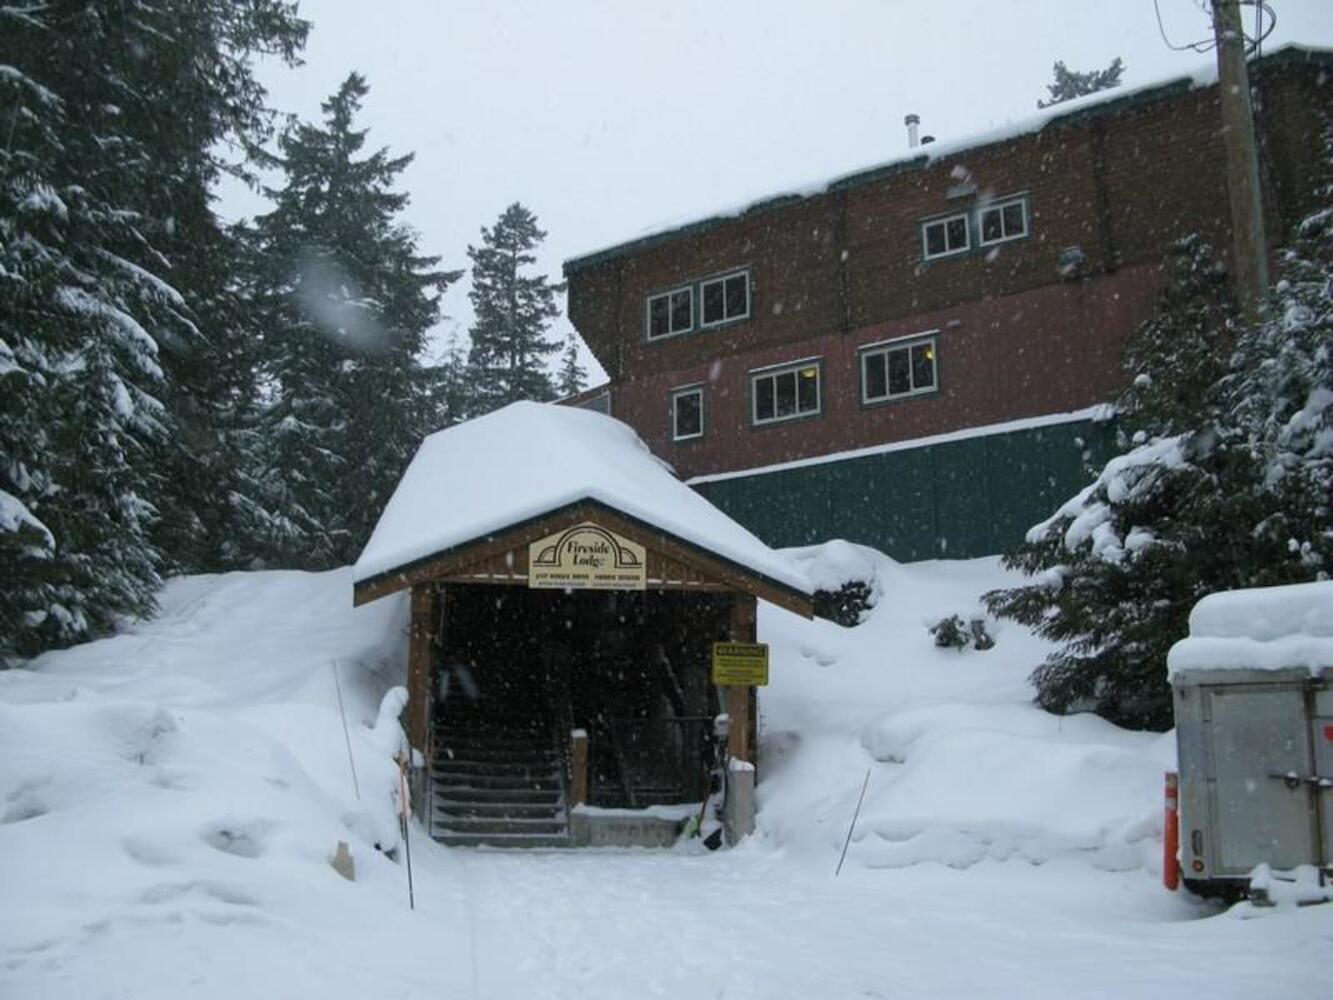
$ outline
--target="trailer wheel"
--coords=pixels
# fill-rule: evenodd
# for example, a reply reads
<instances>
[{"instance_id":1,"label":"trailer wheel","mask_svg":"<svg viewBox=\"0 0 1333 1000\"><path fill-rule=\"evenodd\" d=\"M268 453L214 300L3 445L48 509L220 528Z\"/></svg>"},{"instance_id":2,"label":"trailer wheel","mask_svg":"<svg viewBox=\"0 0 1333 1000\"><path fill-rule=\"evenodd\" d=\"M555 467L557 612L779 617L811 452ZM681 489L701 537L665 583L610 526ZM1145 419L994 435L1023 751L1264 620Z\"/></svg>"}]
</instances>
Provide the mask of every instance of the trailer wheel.
<instances>
[{"instance_id":1,"label":"trailer wheel","mask_svg":"<svg viewBox=\"0 0 1333 1000\"><path fill-rule=\"evenodd\" d=\"M1182 883L1184 888L1196 896L1206 899L1217 899L1230 905L1246 899L1248 894L1248 884L1246 880L1226 879L1199 879L1183 878Z\"/></svg>"}]
</instances>

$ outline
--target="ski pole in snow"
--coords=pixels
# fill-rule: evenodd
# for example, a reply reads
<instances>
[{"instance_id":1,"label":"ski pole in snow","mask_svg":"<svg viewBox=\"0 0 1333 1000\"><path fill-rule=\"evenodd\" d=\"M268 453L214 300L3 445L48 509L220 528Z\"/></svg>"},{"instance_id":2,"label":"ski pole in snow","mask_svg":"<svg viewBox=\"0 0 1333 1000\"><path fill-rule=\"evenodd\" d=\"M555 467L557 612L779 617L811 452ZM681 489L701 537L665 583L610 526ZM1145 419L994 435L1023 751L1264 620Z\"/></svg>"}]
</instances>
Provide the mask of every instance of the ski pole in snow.
<instances>
[{"instance_id":1,"label":"ski pole in snow","mask_svg":"<svg viewBox=\"0 0 1333 1000\"><path fill-rule=\"evenodd\" d=\"M850 843L868 784L871 769L867 768L866 774L854 813L835 872L835 878L839 874L843 865Z\"/></svg>"},{"instance_id":2,"label":"ski pole in snow","mask_svg":"<svg viewBox=\"0 0 1333 1000\"><path fill-rule=\"evenodd\" d=\"M414 893L409 834L409 816L410 808L407 778L407 755L400 755L398 759L400 778L400 826L404 845L409 891L409 908L414 911Z\"/></svg>"},{"instance_id":3,"label":"ski pole in snow","mask_svg":"<svg viewBox=\"0 0 1333 1000\"><path fill-rule=\"evenodd\" d=\"M334 678L342 724L356 798L360 800L359 787L349 735L336 660L332 660L331 667Z\"/></svg>"}]
</instances>

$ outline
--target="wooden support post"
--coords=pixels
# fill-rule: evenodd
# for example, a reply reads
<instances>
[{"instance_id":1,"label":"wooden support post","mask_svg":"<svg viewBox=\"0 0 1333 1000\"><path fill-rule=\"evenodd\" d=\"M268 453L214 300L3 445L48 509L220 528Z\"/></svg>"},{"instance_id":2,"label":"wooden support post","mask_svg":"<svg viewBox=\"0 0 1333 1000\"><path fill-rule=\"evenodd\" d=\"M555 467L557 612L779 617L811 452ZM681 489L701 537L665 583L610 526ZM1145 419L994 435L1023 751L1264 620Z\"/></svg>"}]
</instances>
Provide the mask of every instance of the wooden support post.
<instances>
[{"instance_id":1,"label":"wooden support post","mask_svg":"<svg viewBox=\"0 0 1333 1000\"><path fill-rule=\"evenodd\" d=\"M436 599L434 584L417 584L411 588L411 615L409 631L409 648L407 685L408 699L406 710L406 727L409 744L413 749L425 754L428 746L430 716L433 698L433 661Z\"/></svg>"},{"instance_id":2,"label":"wooden support post","mask_svg":"<svg viewBox=\"0 0 1333 1000\"><path fill-rule=\"evenodd\" d=\"M585 729L573 729L570 734L570 764L571 770L569 799L571 807L586 804L588 795L588 773L589 739Z\"/></svg>"},{"instance_id":3,"label":"wooden support post","mask_svg":"<svg viewBox=\"0 0 1333 1000\"><path fill-rule=\"evenodd\" d=\"M727 711L730 718L730 729L728 739L728 752L732 758L757 764L756 731L757 719L755 689L750 686L732 686L727 688ZM755 597L744 594L733 594L729 626L729 638L735 642L752 643L756 641L756 625L757 603Z\"/></svg>"},{"instance_id":4,"label":"wooden support post","mask_svg":"<svg viewBox=\"0 0 1333 1000\"><path fill-rule=\"evenodd\" d=\"M749 687L731 686L727 689L727 712L730 718L730 726L728 738L728 754L735 759L751 762L750 731L749 720L750 708Z\"/></svg>"}]
</instances>

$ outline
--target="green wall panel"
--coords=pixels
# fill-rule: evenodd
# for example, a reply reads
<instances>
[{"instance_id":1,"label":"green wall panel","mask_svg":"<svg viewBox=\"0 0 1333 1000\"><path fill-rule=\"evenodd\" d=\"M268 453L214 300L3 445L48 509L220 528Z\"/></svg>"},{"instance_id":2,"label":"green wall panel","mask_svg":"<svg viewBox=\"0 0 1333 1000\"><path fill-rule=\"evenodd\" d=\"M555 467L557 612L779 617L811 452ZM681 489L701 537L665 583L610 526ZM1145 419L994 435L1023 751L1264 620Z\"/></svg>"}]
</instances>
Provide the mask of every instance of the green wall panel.
<instances>
[{"instance_id":1,"label":"green wall panel","mask_svg":"<svg viewBox=\"0 0 1333 1000\"><path fill-rule=\"evenodd\" d=\"M998 553L1019 542L1030 526L1045 518L1088 482L1088 466L1100 466L1112 453L1113 429L1110 424L1083 421L999 434L700 484L697 491L771 545L785 547L843 538L872 546L903 562L934 558L965 558Z\"/></svg>"},{"instance_id":2,"label":"green wall panel","mask_svg":"<svg viewBox=\"0 0 1333 1000\"><path fill-rule=\"evenodd\" d=\"M927 449L934 461L933 482L935 497L935 558L964 558L960 553L987 553L993 551L997 540L990 509L991 482L986 457L988 446L986 438L973 438L962 441L946 443Z\"/></svg>"}]
</instances>

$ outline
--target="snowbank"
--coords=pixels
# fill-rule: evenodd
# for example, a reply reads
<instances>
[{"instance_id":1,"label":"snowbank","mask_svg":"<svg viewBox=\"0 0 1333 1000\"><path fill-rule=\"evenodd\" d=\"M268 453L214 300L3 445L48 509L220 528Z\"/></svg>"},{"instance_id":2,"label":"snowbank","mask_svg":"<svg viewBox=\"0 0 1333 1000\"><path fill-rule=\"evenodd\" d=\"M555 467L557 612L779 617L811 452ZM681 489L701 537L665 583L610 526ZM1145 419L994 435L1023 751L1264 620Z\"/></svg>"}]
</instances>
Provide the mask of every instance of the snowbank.
<instances>
[{"instance_id":1,"label":"snowbank","mask_svg":"<svg viewBox=\"0 0 1333 1000\"><path fill-rule=\"evenodd\" d=\"M807 595L811 586L788 558L774 551L675 477L626 424L590 410L520 401L486 415L433 434L424 440L386 507L354 569L354 579L359 582L584 499L595 500Z\"/></svg>"},{"instance_id":2,"label":"snowbank","mask_svg":"<svg viewBox=\"0 0 1333 1000\"><path fill-rule=\"evenodd\" d=\"M1313 673L1333 666L1333 580L1303 584L1239 590L1212 594L1199 601L1190 614L1190 636L1174 644L1168 654L1168 675L1172 677L1184 669L1249 669L1260 670L1305 669Z\"/></svg>"},{"instance_id":3,"label":"snowbank","mask_svg":"<svg viewBox=\"0 0 1333 1000\"><path fill-rule=\"evenodd\" d=\"M902 564L857 546L856 555L874 560L873 573L881 595L864 624L848 629L817 620L809 623L763 605L759 632L771 644L771 687L764 691L758 825L761 835L789 850L820 857L841 846L866 770L871 771L868 790L847 859L847 867L898 868L931 862L965 870L984 862L1018 859L1034 864L1074 858L1102 869L1154 872L1159 858L1161 772L1175 760L1172 738L1124 731L1090 715L1060 718L1033 707L1027 676L1050 647L1020 627L1007 622L990 623L998 643L993 650L960 652L937 647L928 629L944 615L971 608L980 617L979 594L1012 581L994 560Z\"/></svg>"},{"instance_id":4,"label":"snowbank","mask_svg":"<svg viewBox=\"0 0 1333 1000\"><path fill-rule=\"evenodd\" d=\"M835 545L805 560L861 573L870 559L882 598L863 625L850 629L761 606L760 636L771 644L772 684L761 693L758 834L734 850L478 852L441 848L412 827L416 910L409 910L404 866L376 850L396 847L395 798L406 610L400 597L348 609L349 574L260 573L191 578L168 585L159 619L0 675L0 996L71 1000L102 994L152 1000L319 996L331 1000L538 996L566 1000L707 994L742 1000L874 997L1316 996L1326 992L1333 905L1218 916L1159 886L1161 771L1171 762L1172 738L1125 732L1091 717L1055 718L1032 707L1026 675L1047 647L1018 626L999 622L991 651L939 650L927 629L942 614L975 607L982 591L1013 583L993 560L902 565L857 547ZM867 770L869 787L841 876L832 877ZM338 840L350 843L357 881L345 882L327 862ZM354 786L339 711L340 685L356 772Z\"/></svg>"},{"instance_id":5,"label":"snowbank","mask_svg":"<svg viewBox=\"0 0 1333 1000\"><path fill-rule=\"evenodd\" d=\"M373 924L397 915L407 899L402 867L382 853L399 849L398 774L391 757L404 742L398 716L405 608L396 598L356 612L346 608L350 574L263 573L186 578L167 585L159 620L135 624L116 637L43 656L23 669L0 671L0 924L0 996L87 996L101 988L136 997L298 995L285 950L316 926L372 941L379 936ZM328 864L339 840L349 843L358 881L345 883ZM374 981L357 958L347 978L375 996ZM355 780L339 713L335 666L345 705Z\"/></svg>"},{"instance_id":6,"label":"snowbank","mask_svg":"<svg viewBox=\"0 0 1333 1000\"><path fill-rule=\"evenodd\" d=\"M874 590L880 554L869 547L838 539L818 545L793 548L784 551L802 568L813 589L821 591L836 591L848 583L863 581L871 584Z\"/></svg>"}]
</instances>

